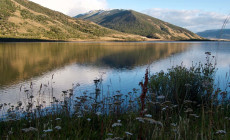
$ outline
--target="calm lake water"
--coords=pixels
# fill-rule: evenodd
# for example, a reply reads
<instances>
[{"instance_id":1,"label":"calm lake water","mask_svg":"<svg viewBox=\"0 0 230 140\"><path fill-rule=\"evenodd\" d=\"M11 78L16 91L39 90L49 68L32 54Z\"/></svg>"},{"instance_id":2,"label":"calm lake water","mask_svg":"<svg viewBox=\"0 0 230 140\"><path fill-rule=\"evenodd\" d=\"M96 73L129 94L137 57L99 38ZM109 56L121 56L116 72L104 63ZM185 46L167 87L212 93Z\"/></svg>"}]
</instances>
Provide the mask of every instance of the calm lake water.
<instances>
[{"instance_id":1,"label":"calm lake water","mask_svg":"<svg viewBox=\"0 0 230 140\"><path fill-rule=\"evenodd\" d=\"M89 94L94 93L95 87L94 80L99 78L103 79L101 87L103 94L115 94L119 89L120 92L125 94L133 90L133 88L140 89L138 84L143 78L147 67L150 66L150 72L153 73L163 70L164 71L173 66L182 64L188 67L199 62L205 63L205 52L211 52L217 59L217 64L218 70L216 76L216 82L222 89L228 87L228 82L226 79L226 75L228 78L230 71L230 42L142 42L140 43L0 43L0 103L10 103L15 104L19 101L26 101L27 96L24 91L28 90L34 94L35 102L39 103L43 101L48 105L52 97L62 100L62 91L70 89L74 87L74 94L77 96L85 92ZM42 92L38 92L42 83Z\"/></svg>"}]
</instances>

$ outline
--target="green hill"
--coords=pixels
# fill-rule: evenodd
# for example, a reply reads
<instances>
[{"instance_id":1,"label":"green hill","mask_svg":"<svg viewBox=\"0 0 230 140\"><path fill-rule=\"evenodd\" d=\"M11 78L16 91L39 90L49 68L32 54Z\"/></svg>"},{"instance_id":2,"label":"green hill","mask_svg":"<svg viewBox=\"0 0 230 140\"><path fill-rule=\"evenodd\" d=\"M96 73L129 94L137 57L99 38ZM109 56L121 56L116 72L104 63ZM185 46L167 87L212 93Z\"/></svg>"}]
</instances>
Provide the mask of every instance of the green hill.
<instances>
[{"instance_id":1,"label":"green hill","mask_svg":"<svg viewBox=\"0 0 230 140\"><path fill-rule=\"evenodd\" d=\"M90 12L85 14L78 15L74 18L78 18L89 20L108 28L117 30L126 33L130 33L139 35L144 36L150 38L159 39L180 40L201 39L203 39L202 38L188 30L185 29L171 24L152 17L132 10L124 10L114 9L116 10L105 11L101 10L93 11Z\"/></svg>"},{"instance_id":2,"label":"green hill","mask_svg":"<svg viewBox=\"0 0 230 140\"><path fill-rule=\"evenodd\" d=\"M222 30L219 29L215 30L208 30L201 32L196 33L201 36L206 38L221 39L230 39L230 29L224 29Z\"/></svg>"},{"instance_id":3,"label":"green hill","mask_svg":"<svg viewBox=\"0 0 230 140\"><path fill-rule=\"evenodd\" d=\"M103 27L92 22L82 20L73 18L56 11L54 11L27 0L0 0L0 38L18 38L37 39L60 40L88 40L92 39L99 40L127 40L144 39L138 36L129 35Z\"/></svg>"}]
</instances>

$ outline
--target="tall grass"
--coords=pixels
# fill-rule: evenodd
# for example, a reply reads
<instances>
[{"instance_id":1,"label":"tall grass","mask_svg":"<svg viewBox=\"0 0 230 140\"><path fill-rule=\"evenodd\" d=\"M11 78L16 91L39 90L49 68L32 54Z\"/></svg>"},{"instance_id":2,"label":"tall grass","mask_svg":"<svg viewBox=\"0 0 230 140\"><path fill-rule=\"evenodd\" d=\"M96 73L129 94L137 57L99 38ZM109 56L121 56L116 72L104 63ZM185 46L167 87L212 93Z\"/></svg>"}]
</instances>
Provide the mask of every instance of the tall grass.
<instances>
[{"instance_id":1,"label":"tall grass","mask_svg":"<svg viewBox=\"0 0 230 140\"><path fill-rule=\"evenodd\" d=\"M167 72L159 72L149 77L147 68L144 81L140 83L142 90L140 91L134 89L131 92L123 94L118 90L115 94L111 96L105 95L101 89L102 78L94 79L95 87L95 92L93 96L86 92L79 96L75 97L73 93L74 88L63 92L63 100L58 100L53 96L50 109L43 104L35 105L31 83L31 89L24 91L28 96L27 104L23 105L20 101L16 107L10 104L0 104L1 111L7 110L7 117L0 122L0 133L1 139L93 139L178 139L230 139L230 119L229 100L227 95L229 92L214 88L214 77L216 68L210 53L206 52L206 64L198 64L187 68L183 65L170 68ZM41 85L39 92L45 87Z\"/></svg>"}]
</instances>

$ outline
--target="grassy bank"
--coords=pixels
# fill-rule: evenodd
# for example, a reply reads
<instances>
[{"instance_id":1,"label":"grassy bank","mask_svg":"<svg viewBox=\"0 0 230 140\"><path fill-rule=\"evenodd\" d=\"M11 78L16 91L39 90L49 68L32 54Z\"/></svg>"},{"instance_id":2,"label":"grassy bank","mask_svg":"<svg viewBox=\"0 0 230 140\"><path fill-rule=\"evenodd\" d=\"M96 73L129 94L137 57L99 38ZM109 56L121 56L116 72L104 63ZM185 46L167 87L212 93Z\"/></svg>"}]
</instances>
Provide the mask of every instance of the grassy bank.
<instances>
[{"instance_id":1,"label":"grassy bank","mask_svg":"<svg viewBox=\"0 0 230 140\"><path fill-rule=\"evenodd\" d=\"M67 41L59 40L52 40L38 39L31 39L27 38L29 39L25 38L0 38L0 42L65 42Z\"/></svg>"},{"instance_id":2,"label":"grassy bank","mask_svg":"<svg viewBox=\"0 0 230 140\"><path fill-rule=\"evenodd\" d=\"M206 64L197 64L187 68L183 65L172 67L166 72L161 71L150 76L148 68L142 83L140 81L141 91L134 89L131 92L122 94L119 90L115 95L110 96L102 92L100 85L103 79L94 79L95 89L94 97L85 92L80 96L75 97L72 89L63 92L63 101L58 100L53 96L50 108L45 107L43 101L39 104L34 104L33 89L23 90L28 96L27 102L24 106L20 100L17 105L5 104L0 104L0 109L7 113L6 119L0 122L0 133L1 139L222 139L230 139L230 116L228 90L221 90L215 87L214 78L216 70L215 59L209 52L206 52ZM39 92L40 94L45 86L41 85Z\"/></svg>"}]
</instances>

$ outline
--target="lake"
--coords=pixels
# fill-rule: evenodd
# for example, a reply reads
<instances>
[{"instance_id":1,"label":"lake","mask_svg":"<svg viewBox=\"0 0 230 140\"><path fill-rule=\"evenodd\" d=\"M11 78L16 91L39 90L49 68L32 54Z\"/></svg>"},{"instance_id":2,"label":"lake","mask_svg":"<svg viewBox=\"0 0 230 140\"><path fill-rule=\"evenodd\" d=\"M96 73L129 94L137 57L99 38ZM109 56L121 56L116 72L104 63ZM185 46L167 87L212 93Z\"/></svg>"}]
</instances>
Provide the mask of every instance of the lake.
<instances>
[{"instance_id":1,"label":"lake","mask_svg":"<svg viewBox=\"0 0 230 140\"><path fill-rule=\"evenodd\" d=\"M26 90L32 93L37 104L43 102L48 106L54 96L57 100L63 100L62 91L70 89L74 89L74 95L79 96L85 93L90 94L94 93L95 89L94 79L103 79L102 83L100 86L103 94L112 95L118 91L121 93L126 94L134 89L140 89L139 82L143 80L145 71L149 66L150 74L164 70L164 71L173 66L184 64L187 67L200 62L205 64L205 52L211 52L217 61L216 83L220 88L224 89L228 87L228 81L230 70L230 42L136 42L127 42L123 43L119 42L92 42L79 43L73 42L68 43L62 42L60 43L56 42L54 43L0 43L0 104L7 103L15 104L19 101L26 102L27 97ZM42 92L40 89L42 86Z\"/></svg>"}]
</instances>

